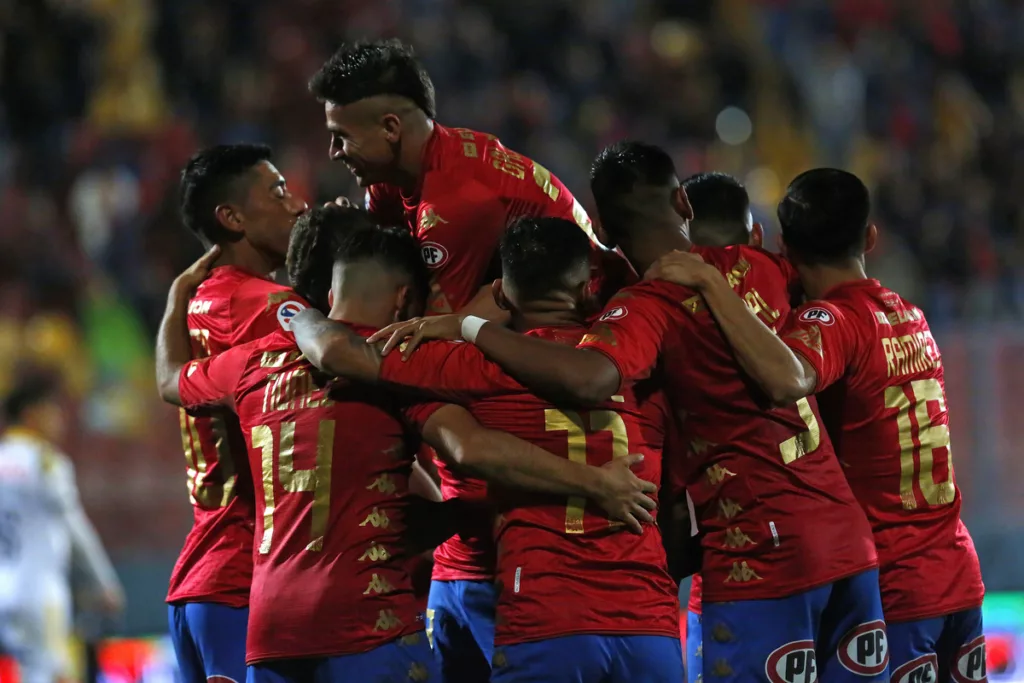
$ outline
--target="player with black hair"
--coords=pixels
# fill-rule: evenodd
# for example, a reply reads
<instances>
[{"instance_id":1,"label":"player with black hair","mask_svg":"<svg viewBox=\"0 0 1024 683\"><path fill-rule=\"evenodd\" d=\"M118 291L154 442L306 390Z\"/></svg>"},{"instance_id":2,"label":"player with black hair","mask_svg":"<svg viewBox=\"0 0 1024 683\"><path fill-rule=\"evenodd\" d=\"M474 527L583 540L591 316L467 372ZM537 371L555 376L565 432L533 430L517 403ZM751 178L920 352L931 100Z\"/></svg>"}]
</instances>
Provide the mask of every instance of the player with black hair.
<instances>
[{"instance_id":1,"label":"player with black hair","mask_svg":"<svg viewBox=\"0 0 1024 683\"><path fill-rule=\"evenodd\" d=\"M743 185L731 175L720 172L704 172L692 176L681 182L694 214L688 225L690 238L693 243L702 246L725 246L745 244L760 247L763 241L763 229L761 225L753 221L748 193Z\"/></svg>"},{"instance_id":2,"label":"player with black hair","mask_svg":"<svg viewBox=\"0 0 1024 683\"><path fill-rule=\"evenodd\" d=\"M219 250L216 266L189 306L189 326L194 357L204 357L263 336L280 327L306 304L288 289L270 280L270 273L283 265L294 220L306 211L306 203L289 192L285 180L271 162L271 150L264 145L236 144L208 147L196 153L182 170L180 182L180 212L183 223L207 249L216 244ZM181 410L180 419L190 499L193 509L193 524L171 576L167 598L171 637L185 683L204 683L209 677L224 676L239 682L245 674L245 636L252 567L253 484L236 418L227 412L193 415Z\"/></svg>"},{"instance_id":3,"label":"player with black hair","mask_svg":"<svg viewBox=\"0 0 1024 683\"><path fill-rule=\"evenodd\" d=\"M342 45L310 80L309 91L324 104L331 158L345 163L365 190L367 208L381 224L407 225L421 245L423 260L430 269L431 289L427 304L427 315L469 310L493 319L502 315L488 289L495 275L499 237L519 217L555 217L572 221L593 238L590 218L562 182L543 166L504 146L494 135L437 123L433 82L409 45L395 39ZM492 589L494 549L486 538L459 536L444 544L435 554L431 609L449 613L463 630L479 633L477 652L456 653L459 658L491 659L487 634L494 630L484 615L459 597L466 591L479 594ZM606 299L621 286L637 278L622 257L592 241L593 265L599 275L591 283L599 298ZM444 496L483 496L482 484L456 476L437 462ZM485 673L459 683L488 680Z\"/></svg>"},{"instance_id":4,"label":"player with black hair","mask_svg":"<svg viewBox=\"0 0 1024 683\"><path fill-rule=\"evenodd\" d=\"M844 170L821 168L802 173L793 180L778 208L784 247L800 276L809 301L794 311L778 337L766 331L732 292L715 269L692 260L675 259L662 270L665 276L699 287L746 371L778 405L818 392L828 432L836 436L837 452L851 486L871 522L879 557L882 598L887 623L892 680L985 680L985 653L981 608L984 593L980 565L970 536L960 517L961 495L954 479L941 355L921 310L865 273L865 255L877 242L877 228L870 220L870 197L862 180Z\"/></svg>"},{"instance_id":5,"label":"player with black hair","mask_svg":"<svg viewBox=\"0 0 1024 683\"><path fill-rule=\"evenodd\" d=\"M73 464L69 458L57 449L66 428L59 381L50 375L30 373L18 379L3 401L4 431L0 439L0 651L14 656L24 683L48 683L73 678L74 671L68 647L73 633L72 565L84 569L92 591L101 608L110 613L120 613L124 603L124 593L119 580L79 500Z\"/></svg>"},{"instance_id":6,"label":"player with black hair","mask_svg":"<svg viewBox=\"0 0 1024 683\"><path fill-rule=\"evenodd\" d=\"M589 406L652 376L665 389L686 454L672 453L665 462L676 471L670 479L691 496L703 535L703 647L705 680L783 681L800 675L825 680L886 681L888 660L871 529L847 484L812 398L774 409L755 391L697 291L656 279L622 289L576 349L525 337L467 315L393 325L387 350L414 330L424 336L469 340L532 389ZM677 250L697 253L714 266L768 328L780 327L789 309L793 271L783 258L750 246L695 247L685 235L693 211L668 154L649 143L627 142L610 146L599 155L592 170L592 188L599 212L602 241L619 245L638 271L645 271L663 256ZM851 639L864 640L851 661Z\"/></svg>"},{"instance_id":7,"label":"player with black hair","mask_svg":"<svg viewBox=\"0 0 1024 683\"><path fill-rule=\"evenodd\" d=\"M423 600L412 588L408 528L413 502L408 482L417 446L403 420L451 462L487 479L565 494L591 495L622 514L640 504L654 506L642 493L650 489L628 471L628 462L608 471L567 462L504 433L482 428L462 407L415 402L383 390L337 382L324 389L313 380L311 367L284 329L211 358L189 362L185 317L189 290L204 277L214 254L208 254L174 282L157 348L158 385L165 400L193 408L223 405L237 412L251 447L249 464L262 474L256 513L257 547L248 635L249 681L338 680L422 681L438 675L423 633ZM406 314L425 293L417 290L423 280L418 247L406 230L369 227L364 210L329 205L299 219L288 263L297 284L330 281L330 315L361 336ZM331 261L305 258L309 244L331 255ZM324 302L324 296L308 291L314 301Z\"/></svg>"},{"instance_id":8,"label":"player with black hair","mask_svg":"<svg viewBox=\"0 0 1024 683\"><path fill-rule=\"evenodd\" d=\"M627 533L582 497L517 493L495 486L489 495L498 512L493 534L500 549L496 563L498 592L492 682L532 680L607 682L683 681L682 654L679 640L677 586L669 575L659 527L646 523L653 520L642 506L634 506L625 520L641 534L639 539ZM374 348L310 310L297 317L292 328L300 348L312 363L330 374L401 386L467 405L484 426L510 433L574 462L627 467L631 452L645 456L635 471L652 491L661 480L661 457L667 419L663 396L648 383L624 391L590 410L554 405L530 393L470 344L428 343L406 361L395 355L381 359ZM510 314L512 328L524 335L572 346L580 341L591 312L589 239L572 222L554 217L518 220L503 235L500 247L502 278L491 285L496 303ZM445 657L445 680L461 681L454 657ZM437 614L429 615L435 626L435 648L452 648L437 636ZM455 630L442 630L448 638Z\"/></svg>"}]
</instances>

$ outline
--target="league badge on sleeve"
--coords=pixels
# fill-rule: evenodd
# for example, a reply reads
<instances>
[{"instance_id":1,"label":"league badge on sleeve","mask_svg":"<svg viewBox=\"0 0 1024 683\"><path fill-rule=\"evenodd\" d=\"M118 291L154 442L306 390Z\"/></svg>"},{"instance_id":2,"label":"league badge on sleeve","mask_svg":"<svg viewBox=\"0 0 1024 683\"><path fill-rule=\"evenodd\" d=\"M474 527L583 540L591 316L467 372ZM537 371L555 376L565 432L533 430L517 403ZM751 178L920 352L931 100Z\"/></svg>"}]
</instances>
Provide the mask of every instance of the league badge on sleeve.
<instances>
[{"instance_id":1,"label":"league badge on sleeve","mask_svg":"<svg viewBox=\"0 0 1024 683\"><path fill-rule=\"evenodd\" d=\"M292 300L281 304L278 308L276 314L278 322L285 331L290 331L291 320L300 312L305 309L305 306L297 301Z\"/></svg>"},{"instance_id":2,"label":"league badge on sleeve","mask_svg":"<svg viewBox=\"0 0 1024 683\"><path fill-rule=\"evenodd\" d=\"M603 322L622 319L628 314L628 309L624 306L618 306L607 311L600 316L599 322Z\"/></svg>"},{"instance_id":3,"label":"league badge on sleeve","mask_svg":"<svg viewBox=\"0 0 1024 683\"><path fill-rule=\"evenodd\" d=\"M800 314L799 320L803 322L814 323L829 326L833 325L835 321L834 315L827 309L820 307L813 307L807 309Z\"/></svg>"}]
</instances>

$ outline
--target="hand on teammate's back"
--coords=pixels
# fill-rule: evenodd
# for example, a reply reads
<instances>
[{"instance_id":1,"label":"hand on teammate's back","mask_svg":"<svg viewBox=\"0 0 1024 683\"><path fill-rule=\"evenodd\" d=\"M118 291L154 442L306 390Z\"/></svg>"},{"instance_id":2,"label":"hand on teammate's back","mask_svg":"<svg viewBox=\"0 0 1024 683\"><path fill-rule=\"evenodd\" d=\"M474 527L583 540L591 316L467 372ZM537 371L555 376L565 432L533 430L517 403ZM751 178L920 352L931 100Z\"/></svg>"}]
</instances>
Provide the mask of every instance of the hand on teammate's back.
<instances>
[{"instance_id":1,"label":"hand on teammate's back","mask_svg":"<svg viewBox=\"0 0 1024 683\"><path fill-rule=\"evenodd\" d=\"M604 478L605 494L595 498L595 502L606 511L611 519L623 522L634 533L643 534L643 522L653 523L654 517L649 513L657 508L655 501L646 494L657 492L657 486L653 483L639 478L630 469L644 460L642 455L633 454L623 458L615 458L601 468Z\"/></svg>"},{"instance_id":2,"label":"hand on teammate's back","mask_svg":"<svg viewBox=\"0 0 1024 683\"><path fill-rule=\"evenodd\" d=\"M677 250L664 255L647 270L644 276L645 280L661 279L677 284L690 287L700 288L708 282L710 277L721 275L713 265L707 264L699 254Z\"/></svg>"},{"instance_id":3,"label":"hand on teammate's back","mask_svg":"<svg viewBox=\"0 0 1024 683\"><path fill-rule=\"evenodd\" d=\"M222 252L220 246L215 245L210 249L176 278L172 285L172 292L189 295L207 278L213 265Z\"/></svg>"},{"instance_id":4,"label":"hand on teammate's back","mask_svg":"<svg viewBox=\"0 0 1024 683\"><path fill-rule=\"evenodd\" d=\"M388 339L381 351L381 355L386 355L403 342L407 340L406 345L401 349L403 360L407 360L422 341L434 339L455 341L462 338L461 329L464 316L460 314L451 314L422 318L415 318L402 322L394 323L378 331L368 338L367 342L372 344L384 339Z\"/></svg>"}]
</instances>

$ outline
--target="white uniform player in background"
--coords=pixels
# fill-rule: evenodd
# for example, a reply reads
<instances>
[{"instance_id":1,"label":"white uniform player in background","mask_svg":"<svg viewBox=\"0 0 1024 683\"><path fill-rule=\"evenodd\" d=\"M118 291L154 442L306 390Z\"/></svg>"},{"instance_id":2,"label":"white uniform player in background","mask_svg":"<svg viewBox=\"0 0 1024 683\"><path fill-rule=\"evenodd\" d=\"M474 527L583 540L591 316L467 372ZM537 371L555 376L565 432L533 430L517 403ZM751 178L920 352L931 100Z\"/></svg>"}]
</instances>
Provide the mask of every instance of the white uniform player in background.
<instances>
[{"instance_id":1,"label":"white uniform player in background","mask_svg":"<svg viewBox=\"0 0 1024 683\"><path fill-rule=\"evenodd\" d=\"M17 660L23 683L55 683L69 679L72 670L68 650L72 629L72 607L71 566L81 567L92 589L82 598L109 613L123 609L123 591L114 569L81 505L71 461L52 444L59 442L65 429L57 384L47 378L35 377L20 381L3 402L5 430L0 438L0 652Z\"/></svg>"}]
</instances>

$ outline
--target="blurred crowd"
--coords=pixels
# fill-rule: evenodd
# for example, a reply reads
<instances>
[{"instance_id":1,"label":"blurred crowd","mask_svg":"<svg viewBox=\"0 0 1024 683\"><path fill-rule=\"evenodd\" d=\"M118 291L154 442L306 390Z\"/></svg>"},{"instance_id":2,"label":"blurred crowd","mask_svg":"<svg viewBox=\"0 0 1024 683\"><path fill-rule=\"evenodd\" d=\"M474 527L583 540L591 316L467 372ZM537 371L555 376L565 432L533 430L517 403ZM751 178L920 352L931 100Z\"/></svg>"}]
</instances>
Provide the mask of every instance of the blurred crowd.
<instances>
[{"instance_id":1,"label":"blurred crowd","mask_svg":"<svg viewBox=\"0 0 1024 683\"><path fill-rule=\"evenodd\" d=\"M640 138L669 147L684 174L709 169L733 172L745 182L770 235L774 229L774 206L790 177L813 165L844 166L862 175L872 188L883 240L870 265L890 286L923 305L934 327L1018 318L1024 310L1024 19L1022 0L397 0L0 0L0 378L0 391L23 360L56 366L66 375L82 430L77 448L101 452L133 479L130 493L103 468L82 486L95 498L159 511L161 505L185 505L174 413L156 406L151 387L151 341L171 278L199 252L176 218L177 172L197 146L218 142L267 141L294 191L312 201L358 193L344 170L329 162L321 107L306 91L307 79L342 40L396 35L413 43L435 81L440 121L495 133L509 146L543 162L588 204L588 163L603 145L624 137ZM167 521L168 535L152 534L152 525L117 518L120 539L129 546L177 542L187 516Z\"/></svg>"}]
</instances>

